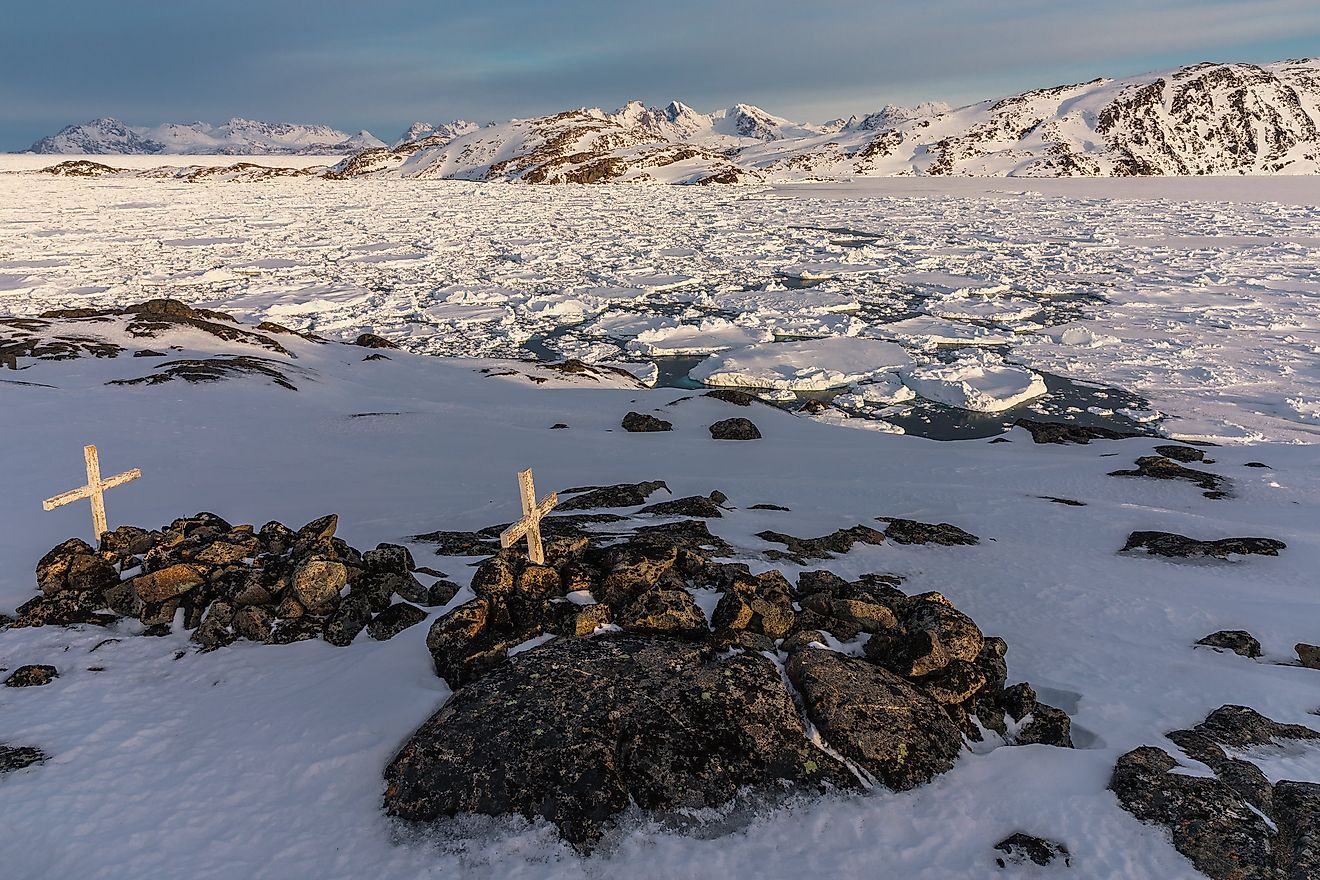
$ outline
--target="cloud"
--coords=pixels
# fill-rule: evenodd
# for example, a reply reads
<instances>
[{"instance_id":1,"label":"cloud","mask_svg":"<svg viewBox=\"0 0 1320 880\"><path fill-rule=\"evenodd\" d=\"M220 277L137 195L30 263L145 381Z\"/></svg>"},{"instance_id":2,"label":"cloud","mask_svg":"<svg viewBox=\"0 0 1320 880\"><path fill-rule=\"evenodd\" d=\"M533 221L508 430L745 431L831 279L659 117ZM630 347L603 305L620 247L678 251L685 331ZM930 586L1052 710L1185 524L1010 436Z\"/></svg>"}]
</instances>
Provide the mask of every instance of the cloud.
<instances>
[{"instance_id":1,"label":"cloud","mask_svg":"<svg viewBox=\"0 0 1320 880\"><path fill-rule=\"evenodd\" d=\"M585 105L615 106L633 97L656 102L676 97L706 109L745 100L800 117L822 119L898 101L944 99L959 102L1103 75L1122 75L1204 59L1265 61L1304 53L1320 36L1320 5L1311 0L1259 0L1250 4L1214 0L1098 0L1084 5L1047 0L930 0L923 4L849 0L730 0L717 4L687 0L642 3L598 0L505 0L481 4L403 0L371 3L326 0L313 4L274 0L176 0L172 2L65 0L61 3L9 4L5 32L17 36L0 55L0 146L20 147L59 124L108 113L139 123L239 115L326 122L345 128L369 127L386 137L411 120L462 116L484 120Z\"/></svg>"}]
</instances>

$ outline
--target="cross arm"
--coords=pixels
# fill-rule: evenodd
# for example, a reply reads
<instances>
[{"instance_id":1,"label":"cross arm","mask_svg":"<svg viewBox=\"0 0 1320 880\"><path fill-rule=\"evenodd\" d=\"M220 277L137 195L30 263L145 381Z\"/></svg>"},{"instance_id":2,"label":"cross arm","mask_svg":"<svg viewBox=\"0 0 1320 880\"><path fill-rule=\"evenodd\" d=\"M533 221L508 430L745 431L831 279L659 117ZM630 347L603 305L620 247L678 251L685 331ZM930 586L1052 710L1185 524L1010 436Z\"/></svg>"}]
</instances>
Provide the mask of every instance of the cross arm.
<instances>
[{"instance_id":1,"label":"cross arm","mask_svg":"<svg viewBox=\"0 0 1320 880\"><path fill-rule=\"evenodd\" d=\"M84 486L77 489L71 490L43 501L43 509L48 511L91 496L92 492L89 486Z\"/></svg>"}]
</instances>

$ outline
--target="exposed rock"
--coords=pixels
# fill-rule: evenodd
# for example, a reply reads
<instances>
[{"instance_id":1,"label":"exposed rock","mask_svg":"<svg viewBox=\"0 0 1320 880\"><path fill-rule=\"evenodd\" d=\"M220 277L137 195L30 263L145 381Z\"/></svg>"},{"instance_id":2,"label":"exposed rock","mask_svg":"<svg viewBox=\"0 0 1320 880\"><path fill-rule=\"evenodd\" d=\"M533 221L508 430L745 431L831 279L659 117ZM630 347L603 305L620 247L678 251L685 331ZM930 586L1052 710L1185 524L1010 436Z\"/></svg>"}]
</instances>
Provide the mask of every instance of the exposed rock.
<instances>
[{"instance_id":1,"label":"exposed rock","mask_svg":"<svg viewBox=\"0 0 1320 880\"><path fill-rule=\"evenodd\" d=\"M427 598L423 604L429 607L435 607L447 605L459 591L458 585L448 580L438 580L427 588Z\"/></svg>"},{"instance_id":2,"label":"exposed rock","mask_svg":"<svg viewBox=\"0 0 1320 880\"><path fill-rule=\"evenodd\" d=\"M735 389L721 388L705 392L703 396L712 398L743 407L749 406L754 402L761 402L759 398L751 393Z\"/></svg>"},{"instance_id":3,"label":"exposed rock","mask_svg":"<svg viewBox=\"0 0 1320 880\"><path fill-rule=\"evenodd\" d=\"M320 613L331 610L338 604L340 592L347 583L347 569L341 562L324 559L311 559L304 563L295 571L292 581L292 587L297 598L306 608L316 613Z\"/></svg>"},{"instance_id":4,"label":"exposed rock","mask_svg":"<svg viewBox=\"0 0 1320 880\"><path fill-rule=\"evenodd\" d=\"M649 590L623 608L616 621L625 631L643 634L666 635L682 638L696 639L703 638L709 633L707 622L701 610L686 590Z\"/></svg>"},{"instance_id":5,"label":"exposed rock","mask_svg":"<svg viewBox=\"0 0 1320 880\"><path fill-rule=\"evenodd\" d=\"M723 514L720 506L727 501L727 496L717 491L707 496L690 496L649 505L641 509L640 513L661 516L681 516L701 518L721 518Z\"/></svg>"},{"instance_id":6,"label":"exposed rock","mask_svg":"<svg viewBox=\"0 0 1320 880\"><path fill-rule=\"evenodd\" d=\"M754 440L761 439L762 435L756 425L746 418L737 417L719 421L711 425L709 429L712 438L718 440Z\"/></svg>"},{"instance_id":7,"label":"exposed rock","mask_svg":"<svg viewBox=\"0 0 1320 880\"><path fill-rule=\"evenodd\" d=\"M1280 832L1276 842L1280 865L1288 870L1283 880L1304 880L1320 876L1320 784L1284 780L1275 784L1273 798L1273 813Z\"/></svg>"},{"instance_id":8,"label":"exposed rock","mask_svg":"<svg viewBox=\"0 0 1320 880\"><path fill-rule=\"evenodd\" d=\"M5 773L44 763L49 757L38 748L24 746L16 747L0 743L0 773Z\"/></svg>"},{"instance_id":9,"label":"exposed rock","mask_svg":"<svg viewBox=\"0 0 1320 880\"><path fill-rule=\"evenodd\" d=\"M6 678L4 683L6 687L16 688L46 685L60 676L58 670L53 666L41 664L31 664L18 667Z\"/></svg>"},{"instance_id":10,"label":"exposed rock","mask_svg":"<svg viewBox=\"0 0 1320 880\"><path fill-rule=\"evenodd\" d=\"M995 844L994 849L1005 853L1005 857L996 858L997 865L1003 869L1007 864L1022 865L1029 861L1040 866L1046 866L1058 858L1062 858L1065 866L1071 866L1070 853L1066 845L1060 843L1019 832L1012 835Z\"/></svg>"},{"instance_id":11,"label":"exposed rock","mask_svg":"<svg viewBox=\"0 0 1320 880\"><path fill-rule=\"evenodd\" d=\"M1256 658L1261 656L1261 646L1258 640L1251 636L1248 632L1239 630L1223 630L1218 631L1198 640L1197 645L1229 650L1239 655L1250 658Z\"/></svg>"},{"instance_id":12,"label":"exposed rock","mask_svg":"<svg viewBox=\"0 0 1320 880\"><path fill-rule=\"evenodd\" d=\"M1118 758L1109 787L1117 796L1121 805L1140 820L1164 826L1171 834L1174 847L1191 861L1196 868L1214 880L1272 880L1276 878L1271 851L1271 841L1275 835L1264 817L1230 786L1218 779L1169 772L1178 766L1176 761L1163 750L1152 747L1140 747Z\"/></svg>"},{"instance_id":13,"label":"exposed rock","mask_svg":"<svg viewBox=\"0 0 1320 880\"><path fill-rule=\"evenodd\" d=\"M1296 643L1295 650L1302 666L1313 669L1320 669L1320 646L1313 645L1305 643Z\"/></svg>"},{"instance_id":14,"label":"exposed rock","mask_svg":"<svg viewBox=\"0 0 1320 880\"><path fill-rule=\"evenodd\" d=\"M1062 423L1042 422L1020 418L1012 424L1026 430L1031 434L1034 442L1040 444L1087 444L1094 439L1119 440L1142 436L1138 433L1117 431L1109 428Z\"/></svg>"},{"instance_id":15,"label":"exposed rock","mask_svg":"<svg viewBox=\"0 0 1320 880\"><path fill-rule=\"evenodd\" d=\"M462 690L416 732L386 770L385 808L392 815L424 821L465 812L500 815L510 813L553 821L564 838L586 850L599 838L615 815L633 802L645 810L699 809L729 803L743 786L758 790L782 783L816 789L828 784L851 788L856 783L839 762L810 744L776 666L759 655L741 654L721 661L685 644L630 635L584 639L559 639L529 650Z\"/></svg>"},{"instance_id":16,"label":"exposed rock","mask_svg":"<svg viewBox=\"0 0 1320 880\"><path fill-rule=\"evenodd\" d=\"M373 639L381 641L390 639L407 629L425 620L428 615L423 609L405 602L392 605L375 617L367 627L369 636Z\"/></svg>"},{"instance_id":17,"label":"exposed rock","mask_svg":"<svg viewBox=\"0 0 1320 880\"><path fill-rule=\"evenodd\" d=\"M669 491L664 481L649 481L632 484L621 484L606 486L577 487L563 490L560 495L574 495L574 497L561 501L557 507L558 511L586 510L600 508L611 508L630 507L644 504L649 496L659 490Z\"/></svg>"},{"instance_id":18,"label":"exposed rock","mask_svg":"<svg viewBox=\"0 0 1320 880\"><path fill-rule=\"evenodd\" d=\"M67 590L77 592L100 592L119 583L119 577L112 565L98 555L96 551L80 539L70 539L54 548L39 560L36 570L38 587L47 596Z\"/></svg>"},{"instance_id":19,"label":"exposed rock","mask_svg":"<svg viewBox=\"0 0 1320 880\"><path fill-rule=\"evenodd\" d=\"M1166 480L1184 480L1190 482L1208 491L1203 493L1207 498L1226 498L1229 481L1225 478L1213 473L1188 468L1168 458L1161 456L1144 456L1137 459L1137 469L1113 471L1109 476L1134 477L1142 477Z\"/></svg>"},{"instance_id":20,"label":"exposed rock","mask_svg":"<svg viewBox=\"0 0 1320 880\"><path fill-rule=\"evenodd\" d=\"M672 431L672 423L649 414L642 414L630 411L623 419L621 425L625 431L632 433L647 432L665 432Z\"/></svg>"},{"instance_id":21,"label":"exposed rock","mask_svg":"<svg viewBox=\"0 0 1320 880\"><path fill-rule=\"evenodd\" d=\"M1066 713L1059 709L1037 701L1030 713L1030 720L1020 728L1013 740L1017 745L1041 744L1065 748L1073 748L1070 730L1070 719Z\"/></svg>"},{"instance_id":22,"label":"exposed rock","mask_svg":"<svg viewBox=\"0 0 1320 880\"><path fill-rule=\"evenodd\" d=\"M400 347L391 341L374 333L362 333L354 340L353 344L359 346L375 349L397 349Z\"/></svg>"},{"instance_id":23,"label":"exposed rock","mask_svg":"<svg viewBox=\"0 0 1320 880\"><path fill-rule=\"evenodd\" d=\"M362 555L364 566L370 571L378 571L394 573L401 575L409 575L417 568L411 553L408 548L401 545L381 543L373 550L366 551Z\"/></svg>"},{"instance_id":24,"label":"exposed rock","mask_svg":"<svg viewBox=\"0 0 1320 880\"><path fill-rule=\"evenodd\" d=\"M1204 451L1189 446L1174 445L1155 446L1154 451L1163 457L1184 463L1199 462L1206 460Z\"/></svg>"},{"instance_id":25,"label":"exposed rock","mask_svg":"<svg viewBox=\"0 0 1320 880\"><path fill-rule=\"evenodd\" d=\"M202 569L186 563L179 563L160 570L138 576L130 581L132 591L143 603L159 603L167 601L204 584L206 580Z\"/></svg>"},{"instance_id":26,"label":"exposed rock","mask_svg":"<svg viewBox=\"0 0 1320 880\"><path fill-rule=\"evenodd\" d=\"M1203 722L1194 728L1196 732L1204 734L1218 744L1236 748L1271 745L1280 740L1320 740L1320 732L1302 725L1275 722L1248 707L1236 705L1225 705L1211 712Z\"/></svg>"},{"instance_id":27,"label":"exposed rock","mask_svg":"<svg viewBox=\"0 0 1320 880\"><path fill-rule=\"evenodd\" d=\"M886 537L898 544L936 544L949 546L962 545L975 545L979 543L979 538L957 527L947 523L931 524L905 519L888 519L884 532ZM878 519L886 521L883 517Z\"/></svg>"},{"instance_id":28,"label":"exposed rock","mask_svg":"<svg viewBox=\"0 0 1320 880\"><path fill-rule=\"evenodd\" d=\"M1210 541L1201 541L1172 533L1153 531L1137 531L1131 533L1121 552L1143 549L1150 554L1173 558L1211 557L1224 559L1232 555L1260 555L1277 556L1279 551L1287 547L1286 543L1274 539L1251 537L1222 539Z\"/></svg>"},{"instance_id":29,"label":"exposed rock","mask_svg":"<svg viewBox=\"0 0 1320 880\"><path fill-rule=\"evenodd\" d=\"M873 662L899 675L906 677L919 677L927 675L946 666L950 659L937 633L926 630L919 630L915 632L891 631L881 632L872 636L864 646L865 655Z\"/></svg>"},{"instance_id":30,"label":"exposed rock","mask_svg":"<svg viewBox=\"0 0 1320 880\"><path fill-rule=\"evenodd\" d=\"M372 619L372 610L365 596L350 596L340 603L324 625L323 637L326 642L337 647L347 647Z\"/></svg>"},{"instance_id":31,"label":"exposed rock","mask_svg":"<svg viewBox=\"0 0 1320 880\"><path fill-rule=\"evenodd\" d=\"M790 679L801 695L808 715L832 747L895 790L905 790L924 783L952 767L962 746L962 736L939 704L902 679L863 660L816 648L806 648L791 656L785 665Z\"/></svg>"},{"instance_id":32,"label":"exposed rock","mask_svg":"<svg viewBox=\"0 0 1320 880\"><path fill-rule=\"evenodd\" d=\"M842 529L822 537L805 539L769 530L757 533L756 537L766 541L783 544L789 547L787 551L768 550L765 555L772 559L789 559L804 565L807 559L830 559L836 554L845 554L858 542L874 545L883 544L885 534L862 524L848 529Z\"/></svg>"}]
</instances>

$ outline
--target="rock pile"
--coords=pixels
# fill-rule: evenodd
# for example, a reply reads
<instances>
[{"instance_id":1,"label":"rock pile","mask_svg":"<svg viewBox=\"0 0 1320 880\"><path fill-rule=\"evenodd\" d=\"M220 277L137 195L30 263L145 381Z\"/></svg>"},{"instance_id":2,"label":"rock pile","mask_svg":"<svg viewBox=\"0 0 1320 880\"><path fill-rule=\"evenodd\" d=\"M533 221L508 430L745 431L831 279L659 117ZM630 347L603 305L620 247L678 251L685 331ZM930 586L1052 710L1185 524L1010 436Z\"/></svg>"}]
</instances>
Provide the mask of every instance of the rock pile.
<instances>
[{"instance_id":1,"label":"rock pile","mask_svg":"<svg viewBox=\"0 0 1320 880\"><path fill-rule=\"evenodd\" d=\"M571 522L547 530L546 565L534 565L519 550L502 549L480 564L472 580L473 598L434 622L426 640L437 671L456 692L413 736L386 769L386 811L409 820L432 820L461 813L517 814L554 823L563 837L583 850L592 847L630 803L658 812L725 805L739 792L865 787L878 782L895 789L913 788L952 768L966 740L980 741L988 729L1010 742L1071 746L1067 714L1040 703L1026 683L1008 687L1004 640L987 636L939 592L907 596L894 575L872 574L851 582L824 570L802 572L794 585L778 570L754 573L747 564L716 561L732 550L692 519L601 535L572 517L549 517ZM473 543L436 532L447 548Z\"/></svg>"},{"instance_id":2,"label":"rock pile","mask_svg":"<svg viewBox=\"0 0 1320 880\"><path fill-rule=\"evenodd\" d=\"M1320 740L1320 733L1306 726L1276 723L1247 707L1228 705L1219 708L1193 729L1176 731L1166 735L1188 756L1210 767L1214 776L1193 775L1177 772L1178 761L1160 748L1145 745L1119 757L1110 784L1124 809L1146 822L1162 825L1169 830L1174 847L1212 880L1290 880L1320 876L1320 784L1282 780L1272 785L1258 766L1224 751L1271 745L1290 740Z\"/></svg>"},{"instance_id":3,"label":"rock pile","mask_svg":"<svg viewBox=\"0 0 1320 880\"><path fill-rule=\"evenodd\" d=\"M155 531L125 525L101 536L99 549L73 538L52 549L39 561L36 572L39 595L21 606L12 627L110 623L127 617L139 620L149 635L165 635L178 619L203 649L215 649L241 638L278 645L318 637L339 647L349 644L364 628L375 639L387 639L428 616L418 605L443 605L453 598L458 586L441 580L426 588L413 576L416 566L407 547L384 544L363 553L335 536L337 517L331 513L295 531L275 521L256 529L249 525L234 526L212 513L198 513Z\"/></svg>"}]
</instances>

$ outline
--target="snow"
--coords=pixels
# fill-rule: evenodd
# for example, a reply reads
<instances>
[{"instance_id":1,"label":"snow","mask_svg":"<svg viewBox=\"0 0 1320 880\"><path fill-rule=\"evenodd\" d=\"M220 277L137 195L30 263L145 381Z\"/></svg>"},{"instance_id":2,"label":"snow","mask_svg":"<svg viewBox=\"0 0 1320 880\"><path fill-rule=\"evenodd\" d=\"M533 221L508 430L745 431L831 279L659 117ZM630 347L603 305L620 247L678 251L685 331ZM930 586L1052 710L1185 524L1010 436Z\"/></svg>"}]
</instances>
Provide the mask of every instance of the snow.
<instances>
[{"instance_id":1,"label":"snow","mask_svg":"<svg viewBox=\"0 0 1320 880\"><path fill-rule=\"evenodd\" d=\"M702 354L746 346L756 342L766 342L773 336L755 328L741 326L725 319L711 319L695 324L665 324L642 331L628 345L629 349L640 354L657 355Z\"/></svg>"},{"instance_id":2,"label":"snow","mask_svg":"<svg viewBox=\"0 0 1320 880\"><path fill-rule=\"evenodd\" d=\"M781 389L792 391L816 391L839 387L886 373L909 363L909 358L902 348L892 343L844 337L826 339L753 345L724 354L713 355L688 373L692 378L710 385Z\"/></svg>"}]
</instances>

